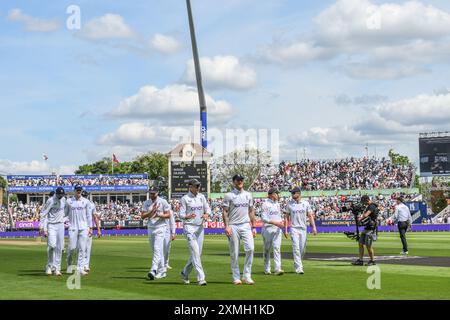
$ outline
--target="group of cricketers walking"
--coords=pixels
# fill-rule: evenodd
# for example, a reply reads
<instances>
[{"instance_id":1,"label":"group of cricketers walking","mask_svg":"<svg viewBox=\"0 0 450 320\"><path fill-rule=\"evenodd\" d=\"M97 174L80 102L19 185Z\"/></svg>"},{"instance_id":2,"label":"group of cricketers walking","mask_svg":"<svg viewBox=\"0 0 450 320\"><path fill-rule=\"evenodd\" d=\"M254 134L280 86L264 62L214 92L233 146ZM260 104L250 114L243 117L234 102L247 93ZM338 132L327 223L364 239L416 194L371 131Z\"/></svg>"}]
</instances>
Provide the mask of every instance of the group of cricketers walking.
<instances>
[{"instance_id":1,"label":"group of cricketers walking","mask_svg":"<svg viewBox=\"0 0 450 320\"><path fill-rule=\"evenodd\" d=\"M76 272L81 275L88 275L94 223L97 228L97 235L101 236L99 218L96 213L94 204L88 199L88 195L79 184L74 189L75 195L66 199L64 189L59 186L46 203L41 212L41 231L48 240L46 274L61 276L61 263L64 246L64 238L65 220L68 219L68 230L69 240L67 252L67 273ZM291 190L292 197L283 214L280 208L278 190L273 188L268 191L268 199L263 203L261 217L264 223L262 230L264 269L266 275L272 274L270 254L273 253L274 268L273 273L281 276L284 272L281 267L281 243L283 234L288 239L287 226L291 225L290 232L293 248L294 267L297 274L304 274L302 259L305 252L307 232L307 218L311 222L314 236L317 233L312 210L307 200L301 200L301 189L297 187ZM256 221L252 194L244 190L244 176L236 175L232 178L234 189L225 195L223 203L223 220L230 250L232 278L233 285L254 284L251 274L254 252L254 239L256 235ZM201 259L204 236L204 222L208 221L211 211L208 201L200 191L201 185L198 180L193 179L189 181L189 192L181 198L179 216L183 223L184 233L190 253L189 259L181 272L181 279L184 284L190 284L189 276L192 270L196 272L198 285L207 285ZM148 233L152 257L151 267L147 275L150 280L165 278L168 270L171 243L176 237L176 226L173 212L169 203L164 199L159 197L157 188L153 187L149 190L150 198L144 202L141 218L147 220ZM242 278L239 266L239 255L242 242L245 254ZM76 267L72 263L77 253Z\"/></svg>"},{"instance_id":2,"label":"group of cricketers walking","mask_svg":"<svg viewBox=\"0 0 450 320\"><path fill-rule=\"evenodd\" d=\"M281 267L281 246L282 236L288 237L287 226L291 225L290 231L293 247L293 253L295 272L300 275L304 273L302 259L305 252L307 232L307 218L313 229L313 235L317 234L312 210L308 202L301 199L301 189L297 187L291 190L292 199L288 204L284 217L278 202L279 192L275 188L268 190L268 199L263 203L261 217L264 223L262 231L263 243L263 253L265 274L272 274L270 256L273 251L274 269L274 274L281 276L284 272ZM254 251L254 239L256 235L254 203L251 193L244 190L244 177L240 175L234 175L233 180L234 189L225 195L223 203L223 220L230 250L232 277L232 283L236 285L245 284L251 285L255 283L251 276ZM204 222L208 221L211 210L207 200L200 191L201 185L198 180L192 178L189 182L189 192L181 198L179 218L183 221L184 233L190 253L189 259L181 272L181 279L184 284L190 284L189 275L194 268L199 286L207 285L201 259L204 236ZM147 277L151 280L160 279L166 276L168 261L168 250L171 246L165 246L164 242L169 224L165 222L172 217L170 206L167 201L158 197L158 189L152 188L150 192L150 199L145 202L142 218L148 218L148 231L151 249L153 253L152 264ZM242 279L238 259L242 242L245 254Z\"/></svg>"}]
</instances>

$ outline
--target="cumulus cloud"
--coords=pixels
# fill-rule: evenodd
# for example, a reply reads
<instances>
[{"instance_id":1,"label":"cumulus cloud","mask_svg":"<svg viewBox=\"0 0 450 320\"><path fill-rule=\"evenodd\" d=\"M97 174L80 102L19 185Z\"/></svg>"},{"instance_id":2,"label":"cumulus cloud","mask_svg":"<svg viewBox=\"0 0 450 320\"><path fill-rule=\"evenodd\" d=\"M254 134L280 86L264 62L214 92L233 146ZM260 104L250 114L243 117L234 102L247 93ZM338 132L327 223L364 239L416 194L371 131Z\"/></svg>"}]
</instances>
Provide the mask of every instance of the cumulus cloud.
<instances>
[{"instance_id":1,"label":"cumulus cloud","mask_svg":"<svg viewBox=\"0 0 450 320\"><path fill-rule=\"evenodd\" d=\"M160 52L166 54L173 54L177 52L179 52L182 47L178 40L172 37L158 33L153 36L151 40L151 47Z\"/></svg>"},{"instance_id":2,"label":"cumulus cloud","mask_svg":"<svg viewBox=\"0 0 450 320\"><path fill-rule=\"evenodd\" d=\"M229 56L216 56L212 58L206 57L200 58L201 72L206 86L212 89L219 89L244 90L252 88L256 86L257 78L256 72L248 66L242 64L237 57L228 55ZM184 79L188 84L196 84L196 77L193 59L191 59L187 62Z\"/></svg>"},{"instance_id":3,"label":"cumulus cloud","mask_svg":"<svg viewBox=\"0 0 450 320\"><path fill-rule=\"evenodd\" d=\"M156 137L156 133L154 128L148 127L141 123L134 122L132 123L127 123L123 124L118 128L116 132L106 134L101 137L99 141L100 144L112 145L116 144L123 145L121 144L130 145L138 145L145 144Z\"/></svg>"},{"instance_id":4,"label":"cumulus cloud","mask_svg":"<svg viewBox=\"0 0 450 320\"><path fill-rule=\"evenodd\" d=\"M369 0L339 0L320 13L314 20L314 32L294 40L281 42L277 41L265 47L259 54L260 60L283 65L301 65L312 61L325 60L334 61L339 65L338 70L353 78L384 79L393 79L407 77L428 71L427 64L432 63L448 63L450 52L449 38L450 22L450 13L429 5L425 5L418 1L411 1L400 4L392 3L386 3L378 5Z\"/></svg>"},{"instance_id":5,"label":"cumulus cloud","mask_svg":"<svg viewBox=\"0 0 450 320\"><path fill-rule=\"evenodd\" d=\"M6 159L0 159L0 172L8 174L16 175L21 174L51 174L55 167L50 168L48 162L35 160L29 161L23 161L19 162ZM61 174L73 174L77 167L72 165L64 165L56 168L56 173Z\"/></svg>"},{"instance_id":6,"label":"cumulus cloud","mask_svg":"<svg viewBox=\"0 0 450 320\"><path fill-rule=\"evenodd\" d=\"M52 32L57 30L60 28L60 24L58 20L41 19L25 14L19 9L16 8L11 10L8 15L8 18L10 21L19 22L23 24L26 31L35 32Z\"/></svg>"},{"instance_id":7,"label":"cumulus cloud","mask_svg":"<svg viewBox=\"0 0 450 320\"><path fill-rule=\"evenodd\" d=\"M92 19L85 24L80 31L76 32L75 36L85 40L101 42L101 44L110 46L117 49L125 50L136 55L146 58L151 57L156 51L164 54L173 54L178 52L183 48L178 40L170 36L159 33L154 34L150 39L146 36L139 33L130 26L121 15L110 13Z\"/></svg>"},{"instance_id":8,"label":"cumulus cloud","mask_svg":"<svg viewBox=\"0 0 450 320\"><path fill-rule=\"evenodd\" d=\"M92 19L85 24L81 30L76 34L79 36L86 39L91 40L99 40L122 39L128 39L133 38L135 34L131 27L127 25L123 17L116 14L109 13L100 17Z\"/></svg>"},{"instance_id":9,"label":"cumulus cloud","mask_svg":"<svg viewBox=\"0 0 450 320\"><path fill-rule=\"evenodd\" d=\"M158 119L171 123L188 122L192 122L199 110L197 90L195 88L184 85L171 85L160 89L150 85L139 88L138 93L121 101L118 106L109 113L108 116L117 118ZM210 95L206 95L205 97L209 115L218 120L224 120L229 119L232 114L232 109L230 104L223 100L214 100Z\"/></svg>"},{"instance_id":10,"label":"cumulus cloud","mask_svg":"<svg viewBox=\"0 0 450 320\"><path fill-rule=\"evenodd\" d=\"M384 104L377 107L376 111L385 119L391 119L403 125L419 125L423 124L436 126L441 125L448 125L450 122L450 93L445 94L435 95L422 95L412 98Z\"/></svg>"},{"instance_id":11,"label":"cumulus cloud","mask_svg":"<svg viewBox=\"0 0 450 320\"><path fill-rule=\"evenodd\" d=\"M409 1L401 4L391 3L386 3L378 5L369 0L339 0L316 17L315 22L319 30L318 38L322 41L328 43L337 43L352 46L363 44L389 44L417 39L435 39L448 36L448 30L450 26L450 14L431 5L425 5L418 1Z\"/></svg>"},{"instance_id":12,"label":"cumulus cloud","mask_svg":"<svg viewBox=\"0 0 450 320\"><path fill-rule=\"evenodd\" d=\"M270 62L281 64L302 64L316 60L326 60L334 57L335 53L329 48L321 47L317 45L312 41L311 42L301 41L293 41L289 43L282 43L276 42L266 48L262 54L261 58Z\"/></svg>"},{"instance_id":13,"label":"cumulus cloud","mask_svg":"<svg viewBox=\"0 0 450 320\"><path fill-rule=\"evenodd\" d=\"M417 140L419 132L447 130L450 122L450 93L445 94L433 95L420 95L412 98L389 102L382 103L370 109L368 113L350 125L326 127L314 127L289 137L288 141L290 145L296 146L329 147L343 147L359 145L367 143L374 145L394 145Z\"/></svg>"}]
</instances>

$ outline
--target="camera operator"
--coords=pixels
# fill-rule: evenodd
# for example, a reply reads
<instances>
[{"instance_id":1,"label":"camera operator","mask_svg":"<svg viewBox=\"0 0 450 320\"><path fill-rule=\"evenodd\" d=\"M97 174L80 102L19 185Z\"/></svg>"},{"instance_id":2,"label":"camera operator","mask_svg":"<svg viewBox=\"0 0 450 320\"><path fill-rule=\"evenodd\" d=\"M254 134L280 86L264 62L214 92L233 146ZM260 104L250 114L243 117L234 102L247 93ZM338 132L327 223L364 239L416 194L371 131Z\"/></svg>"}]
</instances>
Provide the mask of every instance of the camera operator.
<instances>
[{"instance_id":1,"label":"camera operator","mask_svg":"<svg viewBox=\"0 0 450 320\"><path fill-rule=\"evenodd\" d=\"M367 250L370 260L367 265L369 266L376 265L374 258L373 241L377 240L376 239L377 227L377 219L379 211L377 203L373 203L368 195L363 195L361 198L361 203L364 207L363 212L364 213L357 218L357 224L364 226L364 229L361 234L359 240L359 258L351 264L356 265L363 265L364 247L366 245Z\"/></svg>"}]
</instances>

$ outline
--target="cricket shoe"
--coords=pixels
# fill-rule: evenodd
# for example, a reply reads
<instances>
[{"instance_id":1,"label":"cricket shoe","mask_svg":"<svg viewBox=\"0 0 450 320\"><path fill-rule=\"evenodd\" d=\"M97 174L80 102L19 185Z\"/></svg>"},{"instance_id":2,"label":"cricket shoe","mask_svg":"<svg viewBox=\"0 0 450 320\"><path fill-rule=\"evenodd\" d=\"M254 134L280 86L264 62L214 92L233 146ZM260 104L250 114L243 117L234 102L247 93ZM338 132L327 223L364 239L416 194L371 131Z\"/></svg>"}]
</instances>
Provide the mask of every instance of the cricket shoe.
<instances>
[{"instance_id":1,"label":"cricket shoe","mask_svg":"<svg viewBox=\"0 0 450 320\"><path fill-rule=\"evenodd\" d=\"M182 272L180 274L182 282L187 285L188 284L190 283L188 276L186 275Z\"/></svg>"},{"instance_id":2,"label":"cricket shoe","mask_svg":"<svg viewBox=\"0 0 450 320\"><path fill-rule=\"evenodd\" d=\"M299 274L303 275L304 273L304 272L303 268L299 268L295 271L298 275Z\"/></svg>"},{"instance_id":3,"label":"cricket shoe","mask_svg":"<svg viewBox=\"0 0 450 320\"><path fill-rule=\"evenodd\" d=\"M256 283L250 278L243 278L242 281L242 283L249 285L253 285Z\"/></svg>"},{"instance_id":4,"label":"cricket shoe","mask_svg":"<svg viewBox=\"0 0 450 320\"><path fill-rule=\"evenodd\" d=\"M275 271L275 275L279 275L277 276L282 275L284 274L284 270L280 269L281 270Z\"/></svg>"},{"instance_id":5,"label":"cricket shoe","mask_svg":"<svg viewBox=\"0 0 450 320\"><path fill-rule=\"evenodd\" d=\"M55 275L58 277L61 277L62 275L63 274L59 271L55 271Z\"/></svg>"},{"instance_id":6,"label":"cricket shoe","mask_svg":"<svg viewBox=\"0 0 450 320\"><path fill-rule=\"evenodd\" d=\"M52 274L52 269L48 267L47 269L46 267L46 273L45 271L46 275L51 276Z\"/></svg>"},{"instance_id":7,"label":"cricket shoe","mask_svg":"<svg viewBox=\"0 0 450 320\"><path fill-rule=\"evenodd\" d=\"M365 265L370 266L375 266L376 265L375 261L371 260Z\"/></svg>"},{"instance_id":8,"label":"cricket shoe","mask_svg":"<svg viewBox=\"0 0 450 320\"><path fill-rule=\"evenodd\" d=\"M152 271L150 271L147 275L149 279L150 280L154 280L156 277L156 273L153 269Z\"/></svg>"},{"instance_id":9,"label":"cricket shoe","mask_svg":"<svg viewBox=\"0 0 450 320\"><path fill-rule=\"evenodd\" d=\"M161 279L166 278L166 273L164 272L165 273L160 273L156 274L155 278L157 279Z\"/></svg>"},{"instance_id":10,"label":"cricket shoe","mask_svg":"<svg viewBox=\"0 0 450 320\"><path fill-rule=\"evenodd\" d=\"M200 280L198 283L199 286L206 286L207 284L208 283L204 280Z\"/></svg>"},{"instance_id":11,"label":"cricket shoe","mask_svg":"<svg viewBox=\"0 0 450 320\"><path fill-rule=\"evenodd\" d=\"M359 266L363 266L364 264L363 260L358 259L354 261L353 260L352 265Z\"/></svg>"},{"instance_id":12,"label":"cricket shoe","mask_svg":"<svg viewBox=\"0 0 450 320\"><path fill-rule=\"evenodd\" d=\"M264 274L267 275L271 275L272 274L270 270L269 271L265 271Z\"/></svg>"},{"instance_id":13,"label":"cricket shoe","mask_svg":"<svg viewBox=\"0 0 450 320\"><path fill-rule=\"evenodd\" d=\"M241 285L242 283L242 281L238 279L236 280L234 280L233 283L235 285Z\"/></svg>"},{"instance_id":14,"label":"cricket shoe","mask_svg":"<svg viewBox=\"0 0 450 320\"><path fill-rule=\"evenodd\" d=\"M401 254L399 255L408 255L408 251L403 251L399 253Z\"/></svg>"},{"instance_id":15,"label":"cricket shoe","mask_svg":"<svg viewBox=\"0 0 450 320\"><path fill-rule=\"evenodd\" d=\"M83 270L77 270L77 273L76 274L81 276L85 276L89 274L85 271Z\"/></svg>"},{"instance_id":16,"label":"cricket shoe","mask_svg":"<svg viewBox=\"0 0 450 320\"><path fill-rule=\"evenodd\" d=\"M86 267L85 266L84 271L89 273L90 271L90 267Z\"/></svg>"},{"instance_id":17,"label":"cricket shoe","mask_svg":"<svg viewBox=\"0 0 450 320\"><path fill-rule=\"evenodd\" d=\"M166 269L170 270L173 269L171 266L167 265L166 268Z\"/></svg>"}]
</instances>

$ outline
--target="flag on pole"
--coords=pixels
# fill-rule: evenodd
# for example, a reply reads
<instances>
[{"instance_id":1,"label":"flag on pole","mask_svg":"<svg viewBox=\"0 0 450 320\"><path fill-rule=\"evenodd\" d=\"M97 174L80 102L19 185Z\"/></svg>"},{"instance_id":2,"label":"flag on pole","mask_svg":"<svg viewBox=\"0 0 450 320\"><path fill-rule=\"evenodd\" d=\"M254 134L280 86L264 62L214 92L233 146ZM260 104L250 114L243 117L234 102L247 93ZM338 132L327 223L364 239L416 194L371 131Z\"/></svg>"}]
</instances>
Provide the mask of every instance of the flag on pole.
<instances>
[{"instance_id":1,"label":"flag on pole","mask_svg":"<svg viewBox=\"0 0 450 320\"><path fill-rule=\"evenodd\" d=\"M113 156L113 162L118 163L120 163L115 154L111 155Z\"/></svg>"}]
</instances>

